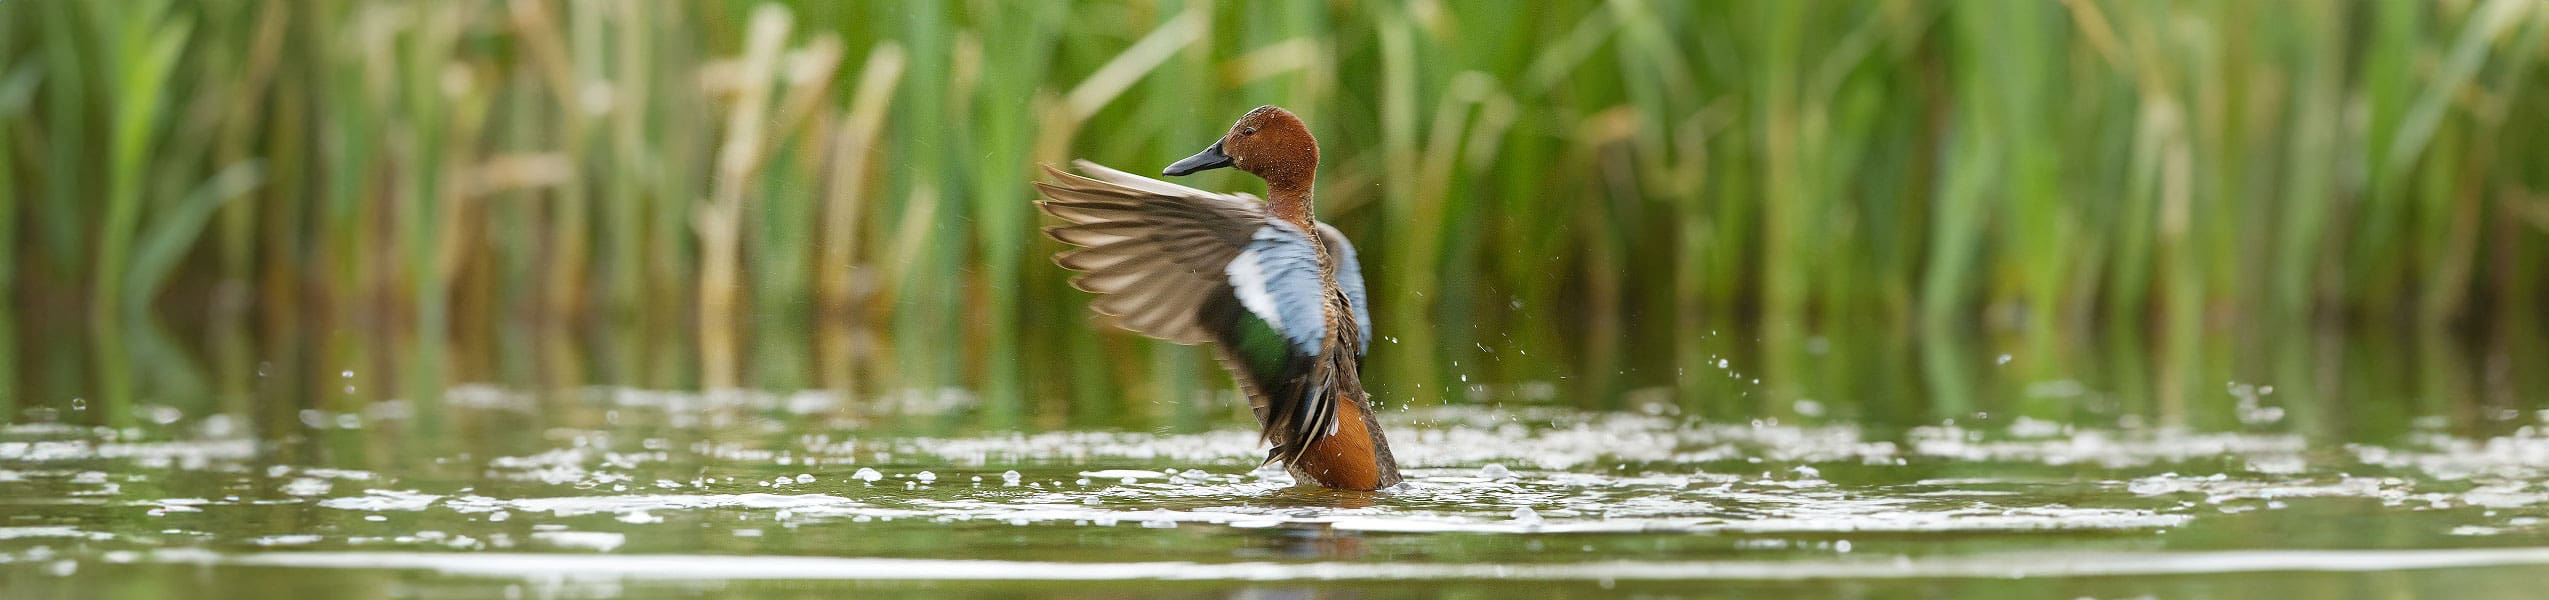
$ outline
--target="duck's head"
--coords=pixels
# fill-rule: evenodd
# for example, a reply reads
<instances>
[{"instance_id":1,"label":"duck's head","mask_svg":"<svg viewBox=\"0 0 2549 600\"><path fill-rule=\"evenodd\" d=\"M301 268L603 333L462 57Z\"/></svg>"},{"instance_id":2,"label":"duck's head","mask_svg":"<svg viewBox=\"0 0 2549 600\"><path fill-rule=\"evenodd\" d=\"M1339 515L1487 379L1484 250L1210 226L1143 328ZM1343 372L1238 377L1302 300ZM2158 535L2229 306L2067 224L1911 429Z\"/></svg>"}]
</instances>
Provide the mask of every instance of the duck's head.
<instances>
[{"instance_id":1,"label":"duck's head","mask_svg":"<svg viewBox=\"0 0 2549 600\"><path fill-rule=\"evenodd\" d=\"M1162 173L1168 176L1180 176L1223 167L1234 167L1257 176L1273 184L1306 184L1314 174L1318 161L1318 150L1315 138L1298 117L1286 110L1273 106L1261 106L1247 113L1235 123L1227 133L1205 150L1168 166Z\"/></svg>"}]
</instances>

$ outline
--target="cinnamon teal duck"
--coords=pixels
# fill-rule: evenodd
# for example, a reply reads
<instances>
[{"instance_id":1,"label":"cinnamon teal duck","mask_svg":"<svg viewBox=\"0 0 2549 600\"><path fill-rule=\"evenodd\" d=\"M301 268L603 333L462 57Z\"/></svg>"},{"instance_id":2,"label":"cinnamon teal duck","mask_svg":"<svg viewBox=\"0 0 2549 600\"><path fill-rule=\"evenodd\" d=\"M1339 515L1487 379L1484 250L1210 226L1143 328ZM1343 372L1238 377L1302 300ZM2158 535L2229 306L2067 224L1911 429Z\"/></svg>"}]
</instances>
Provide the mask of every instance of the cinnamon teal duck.
<instances>
[{"instance_id":1,"label":"cinnamon teal duck","mask_svg":"<svg viewBox=\"0 0 2549 600\"><path fill-rule=\"evenodd\" d=\"M1371 331L1367 296L1353 246L1337 229L1313 219L1313 188L1319 156L1316 140L1298 117L1283 109L1267 105L1248 112L1211 146L1164 169L1163 175L1178 176L1231 166L1266 181L1268 201L1247 194L1206 192L1077 160L1084 177L1045 166L1053 180L1034 184L1046 198L1038 206L1069 224L1045 229L1048 235L1079 248L1056 255L1059 266L1084 273L1073 279L1075 287L1098 295L1091 307L1124 329L1181 344L1213 343L1220 361L1247 395L1269 449L1266 463L1282 462L1297 479L1336 489L1377 490L1402 481L1359 376Z\"/></svg>"}]
</instances>

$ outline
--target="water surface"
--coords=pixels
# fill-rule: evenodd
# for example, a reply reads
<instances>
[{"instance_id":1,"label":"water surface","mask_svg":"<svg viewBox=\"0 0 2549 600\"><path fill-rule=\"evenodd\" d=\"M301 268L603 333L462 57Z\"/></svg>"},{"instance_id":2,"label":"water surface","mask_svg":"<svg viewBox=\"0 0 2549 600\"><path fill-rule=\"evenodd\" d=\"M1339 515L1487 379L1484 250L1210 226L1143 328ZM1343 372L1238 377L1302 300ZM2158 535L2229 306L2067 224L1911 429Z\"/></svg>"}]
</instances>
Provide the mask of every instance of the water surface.
<instances>
[{"instance_id":1,"label":"water surface","mask_svg":"<svg viewBox=\"0 0 2549 600\"><path fill-rule=\"evenodd\" d=\"M2482 383L2397 417L2349 403L2402 389L2363 384L2342 373L2296 386L2223 380L2172 404L2108 371L2046 378L2009 356L1977 354L1962 362L1961 388L1937 386L1935 370L1892 392L1797 375L1772 385L1742 371L1769 358L1731 354L1705 374L1727 388L1695 403L1635 388L1591 409L1561 396L1562 382L1477 383L1461 402L1384 393L1384 416L1409 483L1381 494L1299 488L1278 470L1254 468L1262 453L1233 398L1205 397L1201 426L1134 409L1112 423L983 427L979 403L963 390L857 395L828 390L687 392L604 386L452 385L432 403L390 398L312 403L292 412L139 405L128 427L97 425L80 405L27 407L0 435L0 578L13 599L137 595L440 597L766 596L1141 591L1216 596L1238 591L1565 596L1604 590L1676 595L1739 592L1852 595L2245 596L2298 591L2315 596L2524 595L2549 573L2549 414L2521 379L2498 391Z\"/></svg>"}]
</instances>

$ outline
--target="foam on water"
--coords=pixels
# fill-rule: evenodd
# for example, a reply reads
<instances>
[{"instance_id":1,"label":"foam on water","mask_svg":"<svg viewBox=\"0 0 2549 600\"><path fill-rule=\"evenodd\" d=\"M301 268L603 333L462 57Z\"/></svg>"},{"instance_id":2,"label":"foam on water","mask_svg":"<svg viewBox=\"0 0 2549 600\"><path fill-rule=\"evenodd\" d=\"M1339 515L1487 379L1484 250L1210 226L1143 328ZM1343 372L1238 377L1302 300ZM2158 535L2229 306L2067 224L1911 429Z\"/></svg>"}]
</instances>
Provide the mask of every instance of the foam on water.
<instances>
[{"instance_id":1,"label":"foam on water","mask_svg":"<svg viewBox=\"0 0 2549 600\"><path fill-rule=\"evenodd\" d=\"M1473 577L1739 579L2079 575L2549 563L2549 549L2062 553L1919 556L1883 539L2097 535L2148 543L2204 522L2355 503L2439 516L2405 525L2437 538L2535 535L2549 516L2549 438L2536 426L2481 440L2424 432L2397 446L2316 444L2294 433L2085 426L2023 417L1993 428L1945 423L1882 433L1842 424L1701 421L1668 414L1442 408L1392 411L1388 426L1408 483L1373 496L1302 488L1280 469L1263 469L1255 432L1236 428L1187 433L1080 431L931 437L875 435L836 419L811 418L794 436L719 430L717 412L831 410L831 396L587 390L586 400L645 430L551 428L502 457L433 456L432 467L270 464L258 442L176 420L158 440L115 429L14 428L0 442L0 505L33 517L0 529L0 562L51 564L74 542L83 554L222 565L409 569L500 576L547 570L603 576L693 578L926 578L992 572L999 578L1412 579ZM1702 539L1733 552L1806 552L1773 560L1631 560L1540 563L1161 562L1125 559L1094 567L1079 563L756 556L747 560L680 555L704 528L735 544L787 543L801 533L846 537L982 526L1026 527L1014 535L1218 535L1473 536L1554 541L1592 551L1607 538L1687 545ZM530 410L508 391L468 387L456 407L509 414ZM90 528L99 513L165 520L166 526ZM300 523L301 530L259 529L270 522ZM452 549L546 554L452 554Z\"/></svg>"},{"instance_id":2,"label":"foam on water","mask_svg":"<svg viewBox=\"0 0 2549 600\"><path fill-rule=\"evenodd\" d=\"M297 568L426 570L452 575L538 579L565 577L727 580L770 579L795 580L1079 580L1280 581L1501 579L1506 580L1721 580L1903 579L2145 576L2253 572L2361 572L2508 566L2549 566L2549 547L2343 551L2255 551L2144 553L2052 551L1931 558L1885 558L1806 561L1602 561L1560 564L1535 563L1273 562L1071 562L849 558L785 556L511 554L507 553L303 552L224 555L198 551L161 551L150 558L169 563ZM609 546L615 539L588 542Z\"/></svg>"}]
</instances>

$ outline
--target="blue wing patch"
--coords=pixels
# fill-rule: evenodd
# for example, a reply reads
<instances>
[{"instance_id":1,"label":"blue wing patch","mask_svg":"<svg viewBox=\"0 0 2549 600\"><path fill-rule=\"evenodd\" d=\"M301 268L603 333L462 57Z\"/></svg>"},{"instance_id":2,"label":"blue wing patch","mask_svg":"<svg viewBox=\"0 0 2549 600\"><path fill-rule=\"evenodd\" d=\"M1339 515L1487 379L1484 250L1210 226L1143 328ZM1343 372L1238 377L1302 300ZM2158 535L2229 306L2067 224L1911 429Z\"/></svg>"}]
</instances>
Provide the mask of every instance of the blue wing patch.
<instances>
[{"instance_id":1,"label":"blue wing patch","mask_svg":"<svg viewBox=\"0 0 2549 600\"><path fill-rule=\"evenodd\" d=\"M1307 235L1295 226L1276 220L1257 230L1241 254L1233 259L1225 272L1243 307L1269 324L1290 343L1295 352L1305 356L1318 354L1326 333L1325 315L1321 295L1323 291L1316 251ZM1357 273L1354 288L1360 292L1360 278Z\"/></svg>"},{"instance_id":2,"label":"blue wing patch","mask_svg":"<svg viewBox=\"0 0 2549 600\"><path fill-rule=\"evenodd\" d=\"M1369 311L1365 283L1360 271L1355 248L1342 233L1323 223L1318 225L1321 238L1329 245L1331 257L1336 263L1336 281L1346 296L1359 330L1358 346L1355 350L1357 356L1364 355L1373 340L1372 321Z\"/></svg>"}]
</instances>

